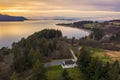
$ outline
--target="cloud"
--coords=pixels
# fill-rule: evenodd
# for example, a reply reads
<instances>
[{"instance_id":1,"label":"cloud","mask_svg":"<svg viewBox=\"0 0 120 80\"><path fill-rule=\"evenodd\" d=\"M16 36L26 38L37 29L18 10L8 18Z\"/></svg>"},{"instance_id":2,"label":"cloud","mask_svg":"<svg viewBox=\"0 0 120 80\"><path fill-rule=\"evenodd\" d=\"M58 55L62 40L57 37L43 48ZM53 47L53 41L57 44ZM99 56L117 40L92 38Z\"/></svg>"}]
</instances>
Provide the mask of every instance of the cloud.
<instances>
[{"instance_id":1,"label":"cloud","mask_svg":"<svg viewBox=\"0 0 120 80\"><path fill-rule=\"evenodd\" d=\"M24 11L24 10L29 12L31 11L30 15L35 13L37 14L52 15L50 14L57 15L62 15L66 14L70 15L74 13L75 14L79 15L84 13L89 15L91 15L91 12L97 15L98 14L102 14L101 15L104 13L98 13L99 12L107 12L103 14L106 15L106 13L108 13L112 15L116 15L120 14L120 8L118 7L120 7L119 3L120 5L120 0L3 0L1 1L0 2L0 10L10 11L10 10L12 11L17 10L19 12L18 10ZM27 12L24 14L28 14ZM96 10L98 12L96 13Z\"/></svg>"}]
</instances>

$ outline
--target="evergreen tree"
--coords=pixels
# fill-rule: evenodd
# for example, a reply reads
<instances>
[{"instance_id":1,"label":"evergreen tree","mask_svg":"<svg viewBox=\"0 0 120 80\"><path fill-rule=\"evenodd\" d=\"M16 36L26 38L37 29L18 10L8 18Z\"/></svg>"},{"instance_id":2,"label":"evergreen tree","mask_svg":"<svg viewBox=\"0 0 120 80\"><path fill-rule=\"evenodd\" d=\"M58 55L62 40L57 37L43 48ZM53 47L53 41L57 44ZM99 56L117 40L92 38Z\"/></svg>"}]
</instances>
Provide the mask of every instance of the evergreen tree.
<instances>
[{"instance_id":1,"label":"evergreen tree","mask_svg":"<svg viewBox=\"0 0 120 80\"><path fill-rule=\"evenodd\" d=\"M34 63L33 64L32 75L33 73L32 78L32 80L47 80L47 77L45 73L46 73L46 69L45 69L43 64L42 61L42 55L41 57L40 53L36 52L38 53L35 53L35 55L33 59Z\"/></svg>"},{"instance_id":2,"label":"evergreen tree","mask_svg":"<svg viewBox=\"0 0 120 80\"><path fill-rule=\"evenodd\" d=\"M113 62L115 63L111 64L109 70L107 74L107 79L110 80L108 79L113 80L120 80L119 68L119 64L118 66L117 62Z\"/></svg>"},{"instance_id":3,"label":"evergreen tree","mask_svg":"<svg viewBox=\"0 0 120 80\"><path fill-rule=\"evenodd\" d=\"M1 52L0 53L0 62L3 61L3 56Z\"/></svg>"},{"instance_id":4,"label":"evergreen tree","mask_svg":"<svg viewBox=\"0 0 120 80\"><path fill-rule=\"evenodd\" d=\"M11 75L10 80L19 80L17 76L17 73L15 72L13 72L12 77Z\"/></svg>"},{"instance_id":5,"label":"evergreen tree","mask_svg":"<svg viewBox=\"0 0 120 80\"><path fill-rule=\"evenodd\" d=\"M71 44L73 45L75 41L75 37L72 37Z\"/></svg>"},{"instance_id":6,"label":"evergreen tree","mask_svg":"<svg viewBox=\"0 0 120 80\"><path fill-rule=\"evenodd\" d=\"M82 47L81 51L80 49L80 54L78 58L78 62L77 62L79 67L80 67L82 71L86 72L86 68L87 68L91 60L91 58L90 54L91 54L89 50L86 49L86 47Z\"/></svg>"},{"instance_id":7,"label":"evergreen tree","mask_svg":"<svg viewBox=\"0 0 120 80\"><path fill-rule=\"evenodd\" d=\"M97 40L103 39L102 38L104 35L104 33L101 29L93 28L93 34L94 36L93 37Z\"/></svg>"},{"instance_id":8,"label":"evergreen tree","mask_svg":"<svg viewBox=\"0 0 120 80\"><path fill-rule=\"evenodd\" d=\"M80 55L78 59L78 65L81 70L82 70L85 75L86 75L87 79L92 80L120 80L120 66L118 61L116 61L113 63L108 62L104 62L100 60L97 58L91 57L91 54L89 50L88 50L84 47L83 47L80 52Z\"/></svg>"},{"instance_id":9,"label":"evergreen tree","mask_svg":"<svg viewBox=\"0 0 120 80\"><path fill-rule=\"evenodd\" d=\"M68 72L64 69L62 73L62 80L72 80L69 76Z\"/></svg>"},{"instance_id":10,"label":"evergreen tree","mask_svg":"<svg viewBox=\"0 0 120 80\"><path fill-rule=\"evenodd\" d=\"M93 58L89 64L87 69L87 73L86 73L88 77L88 79L93 80L99 80L102 76L101 77L102 71L101 73L102 69L102 65L103 65L101 61L97 58Z\"/></svg>"},{"instance_id":11,"label":"evergreen tree","mask_svg":"<svg viewBox=\"0 0 120 80\"><path fill-rule=\"evenodd\" d=\"M35 62L35 63L33 67L33 73L32 80L47 80L47 78L45 74L46 71L43 65L39 59Z\"/></svg>"}]
</instances>

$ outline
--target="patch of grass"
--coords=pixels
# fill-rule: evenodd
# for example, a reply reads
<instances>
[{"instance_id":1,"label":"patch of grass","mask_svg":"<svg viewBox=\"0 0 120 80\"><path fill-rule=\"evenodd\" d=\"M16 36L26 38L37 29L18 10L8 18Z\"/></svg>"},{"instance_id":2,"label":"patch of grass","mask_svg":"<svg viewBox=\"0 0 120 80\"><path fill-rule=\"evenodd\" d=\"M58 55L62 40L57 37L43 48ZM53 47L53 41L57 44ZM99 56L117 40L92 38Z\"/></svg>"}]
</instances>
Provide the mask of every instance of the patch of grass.
<instances>
[{"instance_id":1,"label":"patch of grass","mask_svg":"<svg viewBox=\"0 0 120 80\"><path fill-rule=\"evenodd\" d=\"M83 25L87 28L91 28L95 26L95 23L91 23L89 24L88 24Z\"/></svg>"},{"instance_id":2,"label":"patch of grass","mask_svg":"<svg viewBox=\"0 0 120 80\"><path fill-rule=\"evenodd\" d=\"M62 71L63 71L61 66L55 66L51 67L48 67L47 72L47 74L48 80L58 80L61 75Z\"/></svg>"},{"instance_id":3,"label":"patch of grass","mask_svg":"<svg viewBox=\"0 0 120 80\"><path fill-rule=\"evenodd\" d=\"M62 67L60 66L54 66L52 67L48 67L47 72L47 74L48 80L59 80L59 78L60 78L63 71ZM67 70L70 77L74 80L85 80L85 78L83 74L81 73L83 72L79 72L81 71L77 68L72 68L70 69L65 69Z\"/></svg>"},{"instance_id":4,"label":"patch of grass","mask_svg":"<svg viewBox=\"0 0 120 80\"><path fill-rule=\"evenodd\" d=\"M65 58L67 59L63 58L65 59L54 59L50 61L52 62L60 60L70 60L72 58Z\"/></svg>"},{"instance_id":5,"label":"patch of grass","mask_svg":"<svg viewBox=\"0 0 120 80\"><path fill-rule=\"evenodd\" d=\"M47 69L49 72L49 70L53 71L58 70L62 70L62 67L59 65L57 66L48 67Z\"/></svg>"},{"instance_id":6,"label":"patch of grass","mask_svg":"<svg viewBox=\"0 0 120 80\"><path fill-rule=\"evenodd\" d=\"M94 53L99 52L106 52L102 49L96 48L92 48L92 50Z\"/></svg>"},{"instance_id":7,"label":"patch of grass","mask_svg":"<svg viewBox=\"0 0 120 80\"><path fill-rule=\"evenodd\" d=\"M91 56L94 57L96 57L100 59L101 60L106 62L112 60L107 56L104 54L106 53L95 53Z\"/></svg>"},{"instance_id":8,"label":"patch of grass","mask_svg":"<svg viewBox=\"0 0 120 80\"><path fill-rule=\"evenodd\" d=\"M96 57L103 61L108 62L106 61L110 61L110 58L105 54L105 50L96 48L92 48L93 53L92 56L92 57Z\"/></svg>"},{"instance_id":9,"label":"patch of grass","mask_svg":"<svg viewBox=\"0 0 120 80\"><path fill-rule=\"evenodd\" d=\"M86 80L84 74L78 69L80 68L70 68L72 69L67 69L68 73L69 71L69 76L74 80Z\"/></svg>"}]
</instances>

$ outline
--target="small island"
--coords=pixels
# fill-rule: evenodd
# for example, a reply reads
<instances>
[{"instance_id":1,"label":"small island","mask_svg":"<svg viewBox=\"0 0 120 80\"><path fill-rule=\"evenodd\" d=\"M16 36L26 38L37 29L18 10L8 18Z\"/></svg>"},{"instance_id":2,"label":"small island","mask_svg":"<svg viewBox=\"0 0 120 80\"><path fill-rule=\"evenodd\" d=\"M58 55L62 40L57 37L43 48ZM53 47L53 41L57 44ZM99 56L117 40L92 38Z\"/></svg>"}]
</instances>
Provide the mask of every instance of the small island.
<instances>
[{"instance_id":1,"label":"small island","mask_svg":"<svg viewBox=\"0 0 120 80\"><path fill-rule=\"evenodd\" d=\"M12 16L0 14L0 21L23 21L27 20L27 18L20 16Z\"/></svg>"}]
</instances>

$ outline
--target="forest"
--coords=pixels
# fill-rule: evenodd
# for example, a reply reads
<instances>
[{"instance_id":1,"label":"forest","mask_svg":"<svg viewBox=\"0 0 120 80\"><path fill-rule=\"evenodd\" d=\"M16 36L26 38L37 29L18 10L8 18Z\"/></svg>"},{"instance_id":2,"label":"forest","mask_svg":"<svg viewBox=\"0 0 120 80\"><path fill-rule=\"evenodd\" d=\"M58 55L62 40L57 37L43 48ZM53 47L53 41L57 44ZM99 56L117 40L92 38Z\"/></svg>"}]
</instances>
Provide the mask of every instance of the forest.
<instances>
[{"instance_id":1,"label":"forest","mask_svg":"<svg viewBox=\"0 0 120 80\"><path fill-rule=\"evenodd\" d=\"M2 73L0 78L2 78L4 80L18 80L22 79L20 80L27 79L22 76L25 75L25 77L29 78L29 80L46 80L47 78L45 74L46 70L44 67L44 64L43 64L46 60L45 61L45 57L49 57L53 51L57 48L57 42L56 40L61 37L62 37L62 35L61 31L52 29L48 30L50 29L46 29L44 30L43 30L39 32L37 32L25 39L26 38L23 38L19 41L18 42L14 42L12 45L12 49L6 48L4 47L0 49L0 59L2 63L4 59L5 55L10 55L8 54L12 55L13 58L11 59L12 61L10 64L10 68L8 72L8 75L2 75ZM25 74L26 73L28 74Z\"/></svg>"},{"instance_id":2,"label":"forest","mask_svg":"<svg viewBox=\"0 0 120 80\"><path fill-rule=\"evenodd\" d=\"M118 50L119 52L119 48L117 47L111 46L107 46L107 47L100 43L102 42L101 39L102 39L104 35L104 31L100 29L96 28L91 28L92 32L90 35L90 36L82 38L78 40L77 41L74 37L71 39L64 39L60 30L49 29L45 29L41 31L35 33L31 35L26 38L22 38L20 41L12 43L12 47L11 49L4 47L0 49L0 65L1 63L0 68L1 72L0 73L0 79L5 80L49 80L49 78L53 76L47 76L48 73L55 74L50 72L52 71L56 73L58 71L60 72L56 74L59 75L60 80L73 80L78 79L76 80L81 80L81 78L79 79L78 77L70 76L72 74L79 76L83 76L84 74L85 79L82 80L120 80L120 65L118 60L114 61L109 61L105 62L96 57L92 57L93 52L91 48L94 47L96 47L101 49ZM63 69L59 68L59 70L56 70L57 68L57 66L53 66L54 69L48 69L51 67L46 68L44 65L46 62L50 62L51 60L62 59L67 59L72 58L71 54L69 51L70 48L73 47L77 49L80 45L81 47L80 51L76 52L80 55L76 56L78 57L78 62L77 60L78 67L75 68L70 70L71 69ZM110 40L119 40L120 35L119 34L119 33L114 34L116 35L111 36ZM71 71L77 72L75 73L69 72ZM75 47L74 43L75 44L78 43ZM57 78L58 80L58 77L54 77ZM8 67L3 67L6 66Z\"/></svg>"},{"instance_id":3,"label":"forest","mask_svg":"<svg viewBox=\"0 0 120 80\"><path fill-rule=\"evenodd\" d=\"M89 48L85 47L83 47L80 52L79 58L78 61L78 66L82 71L85 75L87 79L88 80L120 80L120 68L119 61L115 60L117 61L111 62L104 62L100 60L100 59L96 57L97 58L93 58L91 55L93 54L91 50Z\"/></svg>"},{"instance_id":4,"label":"forest","mask_svg":"<svg viewBox=\"0 0 120 80\"><path fill-rule=\"evenodd\" d=\"M24 39L24 38L19 41L20 42L14 43L13 42L12 49L12 53L14 53L14 61L13 66L14 64L14 68L17 72L21 72L28 69L33 67L34 60L36 63L37 56L38 58L39 59L44 60L44 57L48 57L53 51L54 50L56 49L56 44L57 44L55 40L55 38L61 37L62 35L62 33L60 31L56 30L50 30L46 29L44 30L43 30L39 32L35 33L27 38L28 39Z\"/></svg>"}]
</instances>

